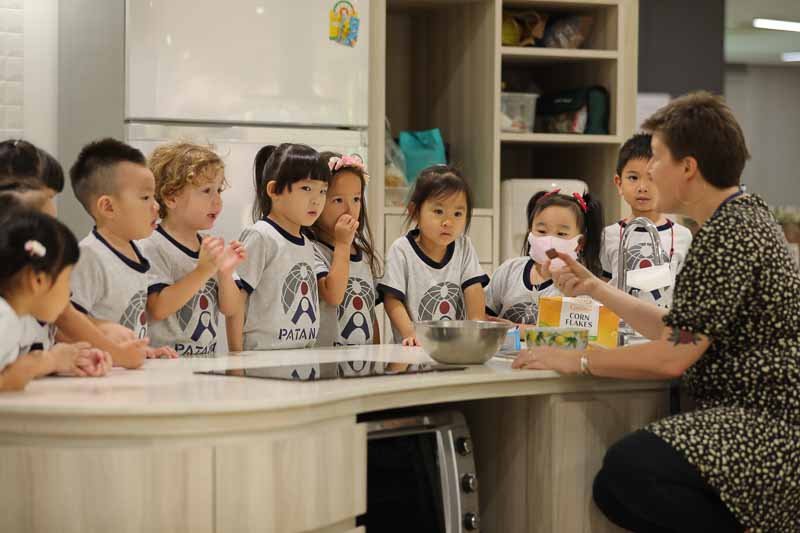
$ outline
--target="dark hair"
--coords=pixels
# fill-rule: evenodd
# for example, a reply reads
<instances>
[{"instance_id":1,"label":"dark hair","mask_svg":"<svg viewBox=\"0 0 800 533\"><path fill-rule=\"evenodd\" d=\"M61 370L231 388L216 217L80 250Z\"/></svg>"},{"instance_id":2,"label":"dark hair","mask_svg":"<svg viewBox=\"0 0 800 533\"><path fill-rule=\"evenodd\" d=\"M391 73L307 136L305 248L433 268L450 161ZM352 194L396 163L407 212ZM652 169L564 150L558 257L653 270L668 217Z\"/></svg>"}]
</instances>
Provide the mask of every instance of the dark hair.
<instances>
[{"instance_id":1,"label":"dark hair","mask_svg":"<svg viewBox=\"0 0 800 533\"><path fill-rule=\"evenodd\" d=\"M58 193L63 192L65 178L63 168L59 161L49 153L43 149L39 149L41 159L42 163L41 167L40 178L44 185L49 188Z\"/></svg>"},{"instance_id":2,"label":"dark hair","mask_svg":"<svg viewBox=\"0 0 800 533\"><path fill-rule=\"evenodd\" d=\"M377 278L381 277L381 271L380 262L374 246L374 241L368 217L365 190L366 185L365 172L361 168L353 167L345 167L332 174L329 183L332 185L337 175L342 172L347 171L353 173L359 177L361 185L361 207L358 221L359 225L356 235L353 242L354 246L368 257L371 272L373 277ZM320 161L327 166L331 157L336 157L341 158L342 154L329 151L320 153ZM317 227L317 223L311 228L312 232L312 238L317 239L317 236L313 232Z\"/></svg>"},{"instance_id":3,"label":"dark hair","mask_svg":"<svg viewBox=\"0 0 800 533\"><path fill-rule=\"evenodd\" d=\"M722 189L738 185L746 162L750 157L741 128L730 109L721 97L715 96L705 91L701 91L685 95L674 100L658 111L642 124L644 129L660 135L675 160L692 156L697 162L698 167L705 180L716 188Z\"/></svg>"},{"instance_id":4,"label":"dark hair","mask_svg":"<svg viewBox=\"0 0 800 533\"><path fill-rule=\"evenodd\" d=\"M4 198L4 202L14 202L23 207L36 210L41 210L50 198L46 185L37 179L31 178L25 178L21 179L16 179L0 180L0 198ZM10 204L6 205L0 205L0 217L8 210L14 206Z\"/></svg>"},{"instance_id":5,"label":"dark hair","mask_svg":"<svg viewBox=\"0 0 800 533\"><path fill-rule=\"evenodd\" d=\"M309 146L302 144L283 143L278 146L269 145L261 148L255 156L254 165L254 181L256 197L252 213L253 221L265 218L271 211L272 203L267 193L267 185L271 180L276 182L275 193L280 194L287 188L291 193L291 184L307 179L322 181L327 183L330 179L330 171L326 163L321 162L319 153Z\"/></svg>"},{"instance_id":6,"label":"dark hair","mask_svg":"<svg viewBox=\"0 0 800 533\"><path fill-rule=\"evenodd\" d=\"M574 213L579 230L584 237L584 244L578 258L594 275L602 275L602 268L600 260L600 252L602 232L604 223L601 203L588 193L581 196L587 207L586 213L576 197L558 193L550 193L546 191L539 191L531 197L526 208L527 220L526 233L530 231L534 218L545 209L552 206L566 207ZM527 255L529 251L529 245L526 240L523 250L523 255Z\"/></svg>"},{"instance_id":7,"label":"dark hair","mask_svg":"<svg viewBox=\"0 0 800 533\"><path fill-rule=\"evenodd\" d=\"M465 194L467 202L467 218L465 231L469 230L471 222L473 207L473 201L470 188L460 171L456 167L439 163L421 170L415 182L414 187L409 199L408 208L407 223L418 219L422 204L427 200L447 197L460 192Z\"/></svg>"},{"instance_id":8,"label":"dark hair","mask_svg":"<svg viewBox=\"0 0 800 533\"><path fill-rule=\"evenodd\" d=\"M40 150L34 145L28 141L11 139L0 142L0 180L17 179L37 179L40 175L42 163Z\"/></svg>"},{"instance_id":9,"label":"dark hair","mask_svg":"<svg viewBox=\"0 0 800 533\"><path fill-rule=\"evenodd\" d=\"M624 143L619 152L616 169L616 174L621 177L625 167L629 161L641 159L648 160L652 157L652 152L651 143L652 135L647 133L637 133L630 138Z\"/></svg>"},{"instance_id":10,"label":"dark hair","mask_svg":"<svg viewBox=\"0 0 800 533\"><path fill-rule=\"evenodd\" d=\"M113 193L116 189L116 185L112 171L117 164L125 162L146 166L146 160L141 151L125 143L112 138L106 138L89 143L83 147L70 170L70 178L73 190L77 198L91 215L91 200L100 195Z\"/></svg>"},{"instance_id":11,"label":"dark hair","mask_svg":"<svg viewBox=\"0 0 800 533\"><path fill-rule=\"evenodd\" d=\"M32 210L14 206L9 213L5 215L0 226L0 254L4 258L0 265L0 286L5 293L14 276L28 266L35 272L48 274L52 281L68 266L76 264L79 257L79 248L76 238L64 224L51 216ZM42 258L25 250L27 241L37 241L43 245L45 253Z\"/></svg>"}]
</instances>

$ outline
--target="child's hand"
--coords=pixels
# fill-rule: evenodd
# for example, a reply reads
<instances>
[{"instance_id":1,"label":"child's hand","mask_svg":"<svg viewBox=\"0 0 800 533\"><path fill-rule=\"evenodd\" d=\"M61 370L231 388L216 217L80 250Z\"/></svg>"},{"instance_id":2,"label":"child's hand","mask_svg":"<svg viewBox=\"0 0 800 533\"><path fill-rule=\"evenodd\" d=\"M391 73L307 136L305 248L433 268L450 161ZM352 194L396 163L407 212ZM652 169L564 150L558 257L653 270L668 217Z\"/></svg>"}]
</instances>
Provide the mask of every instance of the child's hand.
<instances>
[{"instance_id":1,"label":"child's hand","mask_svg":"<svg viewBox=\"0 0 800 533\"><path fill-rule=\"evenodd\" d=\"M90 348L82 351L76 364L90 377L100 377L104 376L111 371L112 365L111 355L104 351L94 348Z\"/></svg>"},{"instance_id":2,"label":"child's hand","mask_svg":"<svg viewBox=\"0 0 800 533\"><path fill-rule=\"evenodd\" d=\"M60 343L55 345L48 351L48 355L52 358L54 372L60 375L69 376L88 376L87 372L80 366L82 352L89 350L90 344L85 342L73 343L75 344Z\"/></svg>"},{"instance_id":3,"label":"child's hand","mask_svg":"<svg viewBox=\"0 0 800 533\"><path fill-rule=\"evenodd\" d=\"M149 339L135 339L118 343L116 349L111 353L112 357L112 362L117 359L118 365L128 368L136 368L140 367L147 355L149 348Z\"/></svg>"},{"instance_id":4,"label":"child's hand","mask_svg":"<svg viewBox=\"0 0 800 533\"><path fill-rule=\"evenodd\" d=\"M355 237L356 232L359 226L358 220L347 214L343 214L337 221L334 230L334 245L341 245L349 247L352 243Z\"/></svg>"},{"instance_id":5,"label":"child's hand","mask_svg":"<svg viewBox=\"0 0 800 533\"><path fill-rule=\"evenodd\" d=\"M421 345L418 341L415 336L411 336L404 338L402 342L402 346L421 346Z\"/></svg>"},{"instance_id":6,"label":"child's hand","mask_svg":"<svg viewBox=\"0 0 800 533\"><path fill-rule=\"evenodd\" d=\"M220 274L224 276L228 276L232 274L236 267L246 259L246 251L244 245L238 241L231 241L224 250L217 265Z\"/></svg>"},{"instance_id":7,"label":"child's hand","mask_svg":"<svg viewBox=\"0 0 800 533\"><path fill-rule=\"evenodd\" d=\"M224 240L217 237L204 237L201 244L198 261L196 268L211 277L218 271L218 265L225 250Z\"/></svg>"},{"instance_id":8,"label":"child's hand","mask_svg":"<svg viewBox=\"0 0 800 533\"><path fill-rule=\"evenodd\" d=\"M164 346L158 348L148 347L147 358L178 358L177 352L172 348L168 346Z\"/></svg>"}]
</instances>

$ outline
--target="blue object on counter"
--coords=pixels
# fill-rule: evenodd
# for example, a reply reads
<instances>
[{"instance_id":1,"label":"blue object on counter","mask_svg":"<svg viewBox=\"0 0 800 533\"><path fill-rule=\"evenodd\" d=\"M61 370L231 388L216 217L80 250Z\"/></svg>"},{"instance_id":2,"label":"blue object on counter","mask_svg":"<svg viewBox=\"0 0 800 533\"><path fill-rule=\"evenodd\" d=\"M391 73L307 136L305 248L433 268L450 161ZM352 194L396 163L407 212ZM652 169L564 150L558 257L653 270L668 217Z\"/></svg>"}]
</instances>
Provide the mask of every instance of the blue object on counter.
<instances>
[{"instance_id":1,"label":"blue object on counter","mask_svg":"<svg viewBox=\"0 0 800 533\"><path fill-rule=\"evenodd\" d=\"M502 352L519 352L521 348L521 341L520 332L518 327L514 327L513 329L509 330L506 336L506 340L500 350Z\"/></svg>"}]
</instances>

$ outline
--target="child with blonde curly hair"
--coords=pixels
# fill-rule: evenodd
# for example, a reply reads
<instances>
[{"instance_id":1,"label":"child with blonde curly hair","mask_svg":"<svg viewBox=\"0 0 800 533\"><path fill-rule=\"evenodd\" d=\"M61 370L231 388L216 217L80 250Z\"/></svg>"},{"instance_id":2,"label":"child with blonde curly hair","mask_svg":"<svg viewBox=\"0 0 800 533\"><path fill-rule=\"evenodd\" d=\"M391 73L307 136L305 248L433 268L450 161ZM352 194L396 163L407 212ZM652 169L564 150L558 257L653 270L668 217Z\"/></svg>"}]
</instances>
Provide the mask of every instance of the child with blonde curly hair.
<instances>
[{"instance_id":1,"label":"child with blonde curly hair","mask_svg":"<svg viewBox=\"0 0 800 533\"><path fill-rule=\"evenodd\" d=\"M148 291L147 308L151 339L156 343L172 346L181 357L210 357L216 352L220 312L227 317L243 312L233 274L236 267L245 257L244 247L236 240L226 244L223 239L199 233L211 230L222 209L222 192L227 186L223 161L210 147L186 142L172 142L156 148L147 161L156 181L155 197L159 205L160 222L152 236L142 243L143 252L151 263L152 275Z\"/></svg>"}]
</instances>

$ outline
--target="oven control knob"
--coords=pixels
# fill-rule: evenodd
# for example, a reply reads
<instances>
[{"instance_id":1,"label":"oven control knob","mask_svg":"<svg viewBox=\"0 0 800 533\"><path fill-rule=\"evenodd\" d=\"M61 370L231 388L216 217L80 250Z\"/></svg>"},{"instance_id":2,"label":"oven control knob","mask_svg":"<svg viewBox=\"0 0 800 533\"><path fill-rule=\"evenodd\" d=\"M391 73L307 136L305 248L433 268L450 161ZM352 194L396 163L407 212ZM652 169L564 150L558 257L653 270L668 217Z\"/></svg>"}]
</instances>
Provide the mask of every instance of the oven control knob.
<instances>
[{"instance_id":1,"label":"oven control knob","mask_svg":"<svg viewBox=\"0 0 800 533\"><path fill-rule=\"evenodd\" d=\"M478 489L478 480L476 476L472 473L468 473L461 477L461 486L464 492L469 493L475 493Z\"/></svg>"},{"instance_id":2,"label":"oven control knob","mask_svg":"<svg viewBox=\"0 0 800 533\"><path fill-rule=\"evenodd\" d=\"M472 453L472 443L470 439L466 437L462 437L457 439L456 444L456 449L459 454L463 456L468 455Z\"/></svg>"},{"instance_id":3,"label":"oven control knob","mask_svg":"<svg viewBox=\"0 0 800 533\"><path fill-rule=\"evenodd\" d=\"M463 524L466 530L471 531L477 531L480 525L480 521L476 513L466 513L464 517Z\"/></svg>"}]
</instances>

